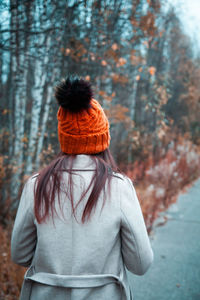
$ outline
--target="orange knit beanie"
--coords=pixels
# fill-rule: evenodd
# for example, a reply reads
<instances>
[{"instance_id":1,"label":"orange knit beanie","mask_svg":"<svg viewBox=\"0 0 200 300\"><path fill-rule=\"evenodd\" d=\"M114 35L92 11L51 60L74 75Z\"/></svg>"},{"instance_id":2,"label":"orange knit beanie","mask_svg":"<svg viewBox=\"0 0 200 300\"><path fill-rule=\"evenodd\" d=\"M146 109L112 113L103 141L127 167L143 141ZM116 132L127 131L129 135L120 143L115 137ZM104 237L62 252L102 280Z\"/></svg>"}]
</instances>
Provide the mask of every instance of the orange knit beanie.
<instances>
[{"instance_id":1,"label":"orange knit beanie","mask_svg":"<svg viewBox=\"0 0 200 300\"><path fill-rule=\"evenodd\" d=\"M58 124L58 134L61 150L68 154L93 154L101 152L108 148L110 143L109 122L100 104L92 97L93 95L90 83L82 79L71 76L64 80L56 87L55 96L60 106L57 114Z\"/></svg>"}]
</instances>

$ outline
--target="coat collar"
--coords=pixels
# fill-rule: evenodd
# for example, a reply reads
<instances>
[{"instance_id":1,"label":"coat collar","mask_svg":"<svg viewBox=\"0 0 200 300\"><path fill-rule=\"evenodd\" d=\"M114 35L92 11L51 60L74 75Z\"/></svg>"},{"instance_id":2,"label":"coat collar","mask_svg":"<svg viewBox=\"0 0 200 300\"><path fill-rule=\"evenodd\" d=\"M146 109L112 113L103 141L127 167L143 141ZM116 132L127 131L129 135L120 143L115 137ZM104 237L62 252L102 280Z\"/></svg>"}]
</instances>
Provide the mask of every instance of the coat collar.
<instances>
[{"instance_id":1,"label":"coat collar","mask_svg":"<svg viewBox=\"0 0 200 300\"><path fill-rule=\"evenodd\" d=\"M80 154L78 156L77 154L74 160L72 169L85 170L95 170L96 168L96 167L95 163L90 155Z\"/></svg>"},{"instance_id":2,"label":"coat collar","mask_svg":"<svg viewBox=\"0 0 200 300\"><path fill-rule=\"evenodd\" d=\"M93 156L82 154L78 154L80 155L76 155L73 165L72 169L77 171L80 170L85 171L87 170L92 171L96 170L96 165L92 157ZM119 173L112 172L112 176L119 178L123 180L123 175Z\"/></svg>"}]
</instances>

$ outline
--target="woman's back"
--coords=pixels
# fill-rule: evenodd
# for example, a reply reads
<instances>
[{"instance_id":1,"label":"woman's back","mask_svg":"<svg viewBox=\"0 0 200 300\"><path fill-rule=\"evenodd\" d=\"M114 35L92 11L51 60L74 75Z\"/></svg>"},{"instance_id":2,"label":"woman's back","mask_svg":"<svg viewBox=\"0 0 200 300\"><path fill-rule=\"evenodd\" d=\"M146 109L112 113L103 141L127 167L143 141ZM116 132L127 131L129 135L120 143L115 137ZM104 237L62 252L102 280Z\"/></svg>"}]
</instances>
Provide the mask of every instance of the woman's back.
<instances>
[{"instance_id":1,"label":"woman's back","mask_svg":"<svg viewBox=\"0 0 200 300\"><path fill-rule=\"evenodd\" d=\"M36 273L41 272L50 274L69 275L91 275L110 274L123 278L123 284L127 287L127 282L124 267L124 263L129 270L137 274L144 274L152 261L152 252L136 195L128 179L119 174L113 174L111 182L110 195L105 188L106 198L106 202L102 191L96 207L89 221L82 223L81 220L83 212L90 190L77 207L75 218L72 212L71 202L66 196L66 192L61 192L60 197L60 203L56 199L55 204L57 213L52 220L51 216L45 222L38 224L33 213L33 189L36 176L28 180L27 192L22 196L21 205L15 225L12 244L15 244L15 236L19 238L19 234L18 230L24 222L25 208L29 213L30 217L29 224L26 219L26 227L20 235L22 248L18 245L18 249L12 248L13 252L13 260L23 265L29 265L31 250L34 251L33 259L31 263L34 267ZM73 289L59 288L52 286L35 283L32 289L32 294L30 299L53 299L56 294L56 299L112 299L122 299L123 292L120 289L120 285L114 284L109 284L102 287L78 289ZM74 192L74 205L77 204L83 191L89 185L94 172L93 169L95 166L91 157L87 155L77 155L73 168L83 170L73 174ZM63 171L62 191L66 191L68 182L69 173ZM28 236L31 236L32 242L25 250L23 246ZM33 238L34 234L31 222L35 223L35 239ZM37 238L36 250L34 249L36 236ZM24 199L27 202L23 205Z\"/></svg>"},{"instance_id":2,"label":"woman's back","mask_svg":"<svg viewBox=\"0 0 200 300\"><path fill-rule=\"evenodd\" d=\"M61 299L82 300L131 299L125 270L125 266L135 274L142 275L147 271L153 259L153 255L140 206L131 180L127 177L120 174L108 149L110 141L109 124L104 112L99 103L92 98L92 92L89 84L83 80L69 78L61 83L56 90L56 97L60 105L57 116L58 120L58 135L61 148L61 153L51 164L29 179L23 190L12 234L11 249L12 258L15 263L29 268L25 276L20 300Z\"/></svg>"}]
</instances>

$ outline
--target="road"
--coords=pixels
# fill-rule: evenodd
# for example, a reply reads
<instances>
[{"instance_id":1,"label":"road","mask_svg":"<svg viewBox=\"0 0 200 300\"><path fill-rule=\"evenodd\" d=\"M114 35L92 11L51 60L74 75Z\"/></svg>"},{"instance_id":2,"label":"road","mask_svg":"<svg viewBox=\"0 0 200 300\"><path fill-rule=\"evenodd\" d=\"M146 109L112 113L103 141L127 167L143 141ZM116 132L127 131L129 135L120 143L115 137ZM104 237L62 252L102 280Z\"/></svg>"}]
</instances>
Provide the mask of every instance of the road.
<instances>
[{"instance_id":1,"label":"road","mask_svg":"<svg viewBox=\"0 0 200 300\"><path fill-rule=\"evenodd\" d=\"M171 205L169 209L162 214L162 219L165 215L168 219L165 225L161 226L155 226L151 240L152 246L154 253L154 261L152 265L145 275L139 276L128 274L134 300L200 300L200 178L188 190L186 193L179 196L176 203Z\"/></svg>"}]
</instances>

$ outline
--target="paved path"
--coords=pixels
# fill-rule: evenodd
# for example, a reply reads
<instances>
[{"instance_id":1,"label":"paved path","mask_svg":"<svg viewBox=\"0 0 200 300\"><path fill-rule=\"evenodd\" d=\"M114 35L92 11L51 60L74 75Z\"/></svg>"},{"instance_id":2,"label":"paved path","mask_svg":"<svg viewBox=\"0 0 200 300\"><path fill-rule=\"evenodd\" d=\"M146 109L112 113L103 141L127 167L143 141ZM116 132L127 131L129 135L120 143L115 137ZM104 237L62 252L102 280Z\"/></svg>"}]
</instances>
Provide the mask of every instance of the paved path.
<instances>
[{"instance_id":1,"label":"paved path","mask_svg":"<svg viewBox=\"0 0 200 300\"><path fill-rule=\"evenodd\" d=\"M156 227L154 230L152 240L152 246L154 253L154 262L150 268L144 276L138 276L129 274L129 279L132 289L134 300L200 300L200 178L194 184L185 194L180 195L176 203L171 206L163 215L168 217L167 223L163 226Z\"/></svg>"}]
</instances>

